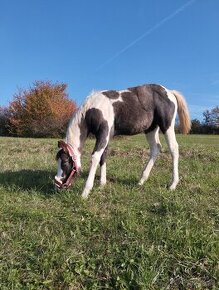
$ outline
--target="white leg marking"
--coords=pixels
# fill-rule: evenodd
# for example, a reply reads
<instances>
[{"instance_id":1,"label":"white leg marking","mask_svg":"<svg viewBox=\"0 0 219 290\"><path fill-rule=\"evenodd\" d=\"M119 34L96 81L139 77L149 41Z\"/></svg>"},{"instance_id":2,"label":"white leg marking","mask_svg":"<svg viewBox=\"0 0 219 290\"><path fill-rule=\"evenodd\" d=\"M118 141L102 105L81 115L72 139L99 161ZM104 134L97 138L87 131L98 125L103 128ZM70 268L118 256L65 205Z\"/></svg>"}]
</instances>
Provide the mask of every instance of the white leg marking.
<instances>
[{"instance_id":1,"label":"white leg marking","mask_svg":"<svg viewBox=\"0 0 219 290\"><path fill-rule=\"evenodd\" d=\"M179 155L178 144L176 140L174 129L172 126L167 130L166 134L165 132L165 137L172 157L173 166L172 181L172 182L169 188L173 191L176 187L179 181L178 164Z\"/></svg>"},{"instance_id":2,"label":"white leg marking","mask_svg":"<svg viewBox=\"0 0 219 290\"><path fill-rule=\"evenodd\" d=\"M173 165L172 182L169 188L169 189L174 190L176 187L179 181L178 164L179 155L178 144L176 140L175 132L174 129L175 121L177 110L177 103L176 98L173 93L168 90L166 90L168 95L168 97L175 105L175 110L171 124L170 128L166 131L165 136L166 141L168 145L172 158Z\"/></svg>"},{"instance_id":3,"label":"white leg marking","mask_svg":"<svg viewBox=\"0 0 219 290\"><path fill-rule=\"evenodd\" d=\"M97 93L97 96L95 93L93 96L91 100L92 100L92 105L88 108L95 108L100 110L103 114L105 120L107 120L109 130L109 134L111 133L110 132L114 122L114 110L110 99L100 93ZM92 156L92 161L90 169L88 178L84 189L82 195L83 198L87 198L90 192L93 187L96 171L102 155L104 151L108 144L110 135L109 135L107 135L106 142L106 146L99 151L96 151ZM105 169L103 167L103 182L105 182L104 177L104 171Z\"/></svg>"},{"instance_id":4,"label":"white leg marking","mask_svg":"<svg viewBox=\"0 0 219 290\"><path fill-rule=\"evenodd\" d=\"M104 163L100 168L100 185L103 186L106 184L106 162L104 162Z\"/></svg>"},{"instance_id":5,"label":"white leg marking","mask_svg":"<svg viewBox=\"0 0 219 290\"><path fill-rule=\"evenodd\" d=\"M85 187L82 194L82 198L86 199L88 196L92 188L93 188L94 180L96 172L100 159L105 148L99 151L96 151L92 156L92 160L90 169L88 178L86 182Z\"/></svg>"},{"instance_id":6,"label":"white leg marking","mask_svg":"<svg viewBox=\"0 0 219 290\"><path fill-rule=\"evenodd\" d=\"M148 141L150 149L150 155L148 163L145 165L141 178L139 182L139 185L143 185L143 184L148 178L155 162L158 154L160 150L161 146L159 139L159 128L156 128L155 130L146 134L146 137Z\"/></svg>"}]
</instances>

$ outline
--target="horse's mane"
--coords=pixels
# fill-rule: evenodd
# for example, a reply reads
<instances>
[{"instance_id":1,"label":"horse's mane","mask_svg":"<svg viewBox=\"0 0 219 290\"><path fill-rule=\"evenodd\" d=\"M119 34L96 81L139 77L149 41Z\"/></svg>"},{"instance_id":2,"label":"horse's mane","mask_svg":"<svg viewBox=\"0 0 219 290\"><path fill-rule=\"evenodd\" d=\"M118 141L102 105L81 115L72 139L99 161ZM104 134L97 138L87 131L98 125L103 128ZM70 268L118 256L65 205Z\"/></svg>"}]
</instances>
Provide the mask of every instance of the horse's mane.
<instances>
[{"instance_id":1,"label":"horse's mane","mask_svg":"<svg viewBox=\"0 0 219 290\"><path fill-rule=\"evenodd\" d=\"M80 122L81 118L85 116L85 114L87 111L92 105L96 99L97 95L98 95L102 92L101 91L97 91L93 90L86 98L82 105L74 112L70 120L69 124L77 123L78 124Z\"/></svg>"},{"instance_id":2,"label":"horse's mane","mask_svg":"<svg viewBox=\"0 0 219 290\"><path fill-rule=\"evenodd\" d=\"M71 138L69 139L73 139L70 137L75 135L73 131L75 127L79 127L78 126L81 122L82 118L84 118L86 113L88 109L92 107L97 98L97 95L100 95L101 91L92 91L87 97L82 105L78 107L78 108L73 114L69 122L67 130L66 139Z\"/></svg>"}]
</instances>

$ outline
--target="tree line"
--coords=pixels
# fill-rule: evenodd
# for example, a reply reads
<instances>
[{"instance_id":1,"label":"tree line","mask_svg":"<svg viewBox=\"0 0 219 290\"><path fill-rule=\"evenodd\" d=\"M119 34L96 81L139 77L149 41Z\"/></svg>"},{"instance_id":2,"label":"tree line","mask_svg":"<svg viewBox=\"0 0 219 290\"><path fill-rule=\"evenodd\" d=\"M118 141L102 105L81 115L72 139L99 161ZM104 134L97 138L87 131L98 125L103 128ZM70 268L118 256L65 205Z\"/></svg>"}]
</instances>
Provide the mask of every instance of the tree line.
<instances>
[{"instance_id":1,"label":"tree line","mask_svg":"<svg viewBox=\"0 0 219 290\"><path fill-rule=\"evenodd\" d=\"M207 110L203 112L203 120L201 121L197 119L193 119L191 122L191 129L190 133L193 134L219 134L219 106L217 106L209 110Z\"/></svg>"},{"instance_id":2,"label":"tree line","mask_svg":"<svg viewBox=\"0 0 219 290\"><path fill-rule=\"evenodd\" d=\"M0 135L3 136L36 137L61 137L65 135L66 130L69 120L76 108L76 104L74 101L70 100L66 91L67 85L63 83L56 83L54 84L48 81L37 81L28 89L19 89L17 93L14 96L8 107L0 107Z\"/></svg>"},{"instance_id":3,"label":"tree line","mask_svg":"<svg viewBox=\"0 0 219 290\"><path fill-rule=\"evenodd\" d=\"M38 137L63 137L66 131L67 125L73 113L76 109L76 103L70 99L66 91L67 87L66 83L56 83L54 84L48 81L37 81L28 89L19 89L17 93L14 96L8 107L0 107L0 136ZM203 120L193 119L191 122L191 134L219 134L219 106L217 106L212 109L203 112Z\"/></svg>"}]
</instances>

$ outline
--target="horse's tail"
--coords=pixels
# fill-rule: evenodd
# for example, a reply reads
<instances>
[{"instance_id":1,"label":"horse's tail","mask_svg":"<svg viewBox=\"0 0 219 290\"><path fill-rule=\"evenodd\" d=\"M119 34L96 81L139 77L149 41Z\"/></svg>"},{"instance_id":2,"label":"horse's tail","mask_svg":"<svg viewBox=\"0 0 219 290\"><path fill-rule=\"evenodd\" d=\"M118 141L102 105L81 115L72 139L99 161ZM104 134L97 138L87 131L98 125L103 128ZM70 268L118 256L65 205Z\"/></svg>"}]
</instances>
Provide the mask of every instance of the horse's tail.
<instances>
[{"instance_id":1,"label":"horse's tail","mask_svg":"<svg viewBox=\"0 0 219 290\"><path fill-rule=\"evenodd\" d=\"M178 112L180 123L180 132L184 134L188 134L191 128L191 124L189 112L187 104L185 100L185 99L182 94L177 91L173 90L171 92L173 93L176 98L178 106Z\"/></svg>"}]
</instances>

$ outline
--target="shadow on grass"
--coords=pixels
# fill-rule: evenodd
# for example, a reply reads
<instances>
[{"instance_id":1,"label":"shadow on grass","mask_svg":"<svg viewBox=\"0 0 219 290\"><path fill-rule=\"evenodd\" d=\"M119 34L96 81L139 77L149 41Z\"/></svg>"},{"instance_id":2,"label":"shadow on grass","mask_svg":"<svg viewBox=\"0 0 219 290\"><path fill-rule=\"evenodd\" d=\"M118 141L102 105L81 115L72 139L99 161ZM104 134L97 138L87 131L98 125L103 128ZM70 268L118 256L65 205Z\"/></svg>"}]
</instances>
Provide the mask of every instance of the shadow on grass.
<instances>
[{"instance_id":1,"label":"shadow on grass","mask_svg":"<svg viewBox=\"0 0 219 290\"><path fill-rule=\"evenodd\" d=\"M33 192L37 192L46 196L50 196L56 194L54 186L53 180L55 173L54 171L44 170L26 170L25 169L18 171L10 171L0 172L0 185L5 187L7 190L26 191ZM129 186L133 187L137 186L137 178L125 178L108 176L107 181L111 183L116 184L116 183L121 184L125 186ZM85 183L88 176L89 172L85 170L81 174L79 178ZM95 179L99 182L100 177L98 173ZM74 189L74 184L70 189L70 190Z\"/></svg>"},{"instance_id":2,"label":"shadow on grass","mask_svg":"<svg viewBox=\"0 0 219 290\"><path fill-rule=\"evenodd\" d=\"M0 173L0 185L1 185L9 189L21 190L36 191L44 195L51 195L55 193L53 181L54 173L55 172L43 170L19 170L21 171L16 171L14 172L10 171L6 171L2 173Z\"/></svg>"}]
</instances>

